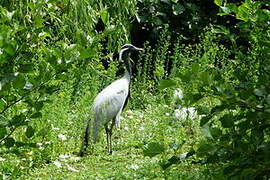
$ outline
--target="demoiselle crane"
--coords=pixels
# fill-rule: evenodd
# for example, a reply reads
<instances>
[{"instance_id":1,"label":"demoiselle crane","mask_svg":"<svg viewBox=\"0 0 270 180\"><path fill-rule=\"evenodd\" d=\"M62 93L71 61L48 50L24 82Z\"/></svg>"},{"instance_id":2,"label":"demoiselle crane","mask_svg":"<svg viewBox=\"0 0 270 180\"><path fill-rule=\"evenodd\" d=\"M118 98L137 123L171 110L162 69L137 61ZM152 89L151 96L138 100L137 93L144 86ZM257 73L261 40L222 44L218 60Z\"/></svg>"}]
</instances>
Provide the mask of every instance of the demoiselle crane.
<instances>
[{"instance_id":1,"label":"demoiselle crane","mask_svg":"<svg viewBox=\"0 0 270 180\"><path fill-rule=\"evenodd\" d=\"M119 60L124 62L125 68L125 73L123 77L113 82L99 93L96 97L93 104L92 111L93 123L92 127L93 133L93 143L97 142L99 138L99 134L100 128L103 125L105 129L107 137L107 143L108 153L112 155L112 131L115 125L118 129L120 126L120 114L128 99L132 71L130 62L128 59L128 55L130 51L139 51L144 50L135 46L130 44L126 44L122 46L119 54ZM84 136L84 140L80 154L82 157L86 151L89 141L90 128L91 122L91 118L87 122L85 131Z\"/></svg>"}]
</instances>

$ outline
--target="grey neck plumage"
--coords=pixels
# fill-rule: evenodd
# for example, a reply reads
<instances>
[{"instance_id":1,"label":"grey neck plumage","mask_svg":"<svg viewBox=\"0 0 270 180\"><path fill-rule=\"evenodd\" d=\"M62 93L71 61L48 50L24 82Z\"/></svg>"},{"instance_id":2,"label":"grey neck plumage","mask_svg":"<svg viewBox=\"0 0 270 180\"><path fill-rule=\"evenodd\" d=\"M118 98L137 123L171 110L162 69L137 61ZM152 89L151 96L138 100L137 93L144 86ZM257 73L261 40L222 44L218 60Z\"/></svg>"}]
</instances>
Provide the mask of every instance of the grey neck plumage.
<instances>
[{"instance_id":1,"label":"grey neck plumage","mask_svg":"<svg viewBox=\"0 0 270 180\"><path fill-rule=\"evenodd\" d=\"M124 61L124 62L126 69L126 73L124 74L127 74L128 73L130 77L132 73L131 65L128 59L128 57L129 49L122 49L120 53L120 55L119 59Z\"/></svg>"}]
</instances>

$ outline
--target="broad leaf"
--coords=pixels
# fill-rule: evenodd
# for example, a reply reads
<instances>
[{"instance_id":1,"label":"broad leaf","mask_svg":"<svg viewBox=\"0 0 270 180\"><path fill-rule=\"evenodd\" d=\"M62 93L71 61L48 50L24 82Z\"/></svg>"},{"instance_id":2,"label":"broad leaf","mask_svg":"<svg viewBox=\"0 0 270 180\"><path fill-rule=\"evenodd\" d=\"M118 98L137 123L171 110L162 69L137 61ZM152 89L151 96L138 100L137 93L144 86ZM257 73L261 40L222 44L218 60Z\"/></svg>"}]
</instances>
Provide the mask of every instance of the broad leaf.
<instances>
[{"instance_id":1,"label":"broad leaf","mask_svg":"<svg viewBox=\"0 0 270 180\"><path fill-rule=\"evenodd\" d=\"M201 144L198 149L197 151L197 155L202 156L206 156L208 154L213 154L216 150L216 148L214 144L210 144L204 143L205 144Z\"/></svg>"},{"instance_id":2,"label":"broad leaf","mask_svg":"<svg viewBox=\"0 0 270 180\"><path fill-rule=\"evenodd\" d=\"M26 117L24 116L26 115L21 114L19 115L15 115L10 122L10 125L16 126L20 126L25 124Z\"/></svg>"},{"instance_id":3,"label":"broad leaf","mask_svg":"<svg viewBox=\"0 0 270 180\"><path fill-rule=\"evenodd\" d=\"M200 125L201 127L205 125L205 124L209 122L212 117L213 116L208 115L206 116L204 116L200 121Z\"/></svg>"},{"instance_id":4,"label":"broad leaf","mask_svg":"<svg viewBox=\"0 0 270 180\"><path fill-rule=\"evenodd\" d=\"M102 10L100 14L102 22L106 25L109 20L109 14L107 10Z\"/></svg>"},{"instance_id":5,"label":"broad leaf","mask_svg":"<svg viewBox=\"0 0 270 180\"><path fill-rule=\"evenodd\" d=\"M206 138L213 139L212 134L211 134L209 125L206 125L202 127L201 130L201 134Z\"/></svg>"},{"instance_id":6,"label":"broad leaf","mask_svg":"<svg viewBox=\"0 0 270 180\"><path fill-rule=\"evenodd\" d=\"M22 75L20 73L12 83L12 84L15 89L21 89L25 86L26 82L24 76Z\"/></svg>"},{"instance_id":7,"label":"broad leaf","mask_svg":"<svg viewBox=\"0 0 270 180\"><path fill-rule=\"evenodd\" d=\"M8 138L4 140L4 145L9 148L10 147L14 146L15 142L16 141L12 138Z\"/></svg>"},{"instance_id":8,"label":"broad leaf","mask_svg":"<svg viewBox=\"0 0 270 180\"><path fill-rule=\"evenodd\" d=\"M220 120L222 124L222 127L226 128L230 128L234 126L234 118L231 114L227 114L223 116Z\"/></svg>"},{"instance_id":9,"label":"broad leaf","mask_svg":"<svg viewBox=\"0 0 270 180\"><path fill-rule=\"evenodd\" d=\"M35 119L33 118L38 118L42 117L42 113L41 112L37 112L33 114L29 117L31 118Z\"/></svg>"},{"instance_id":10,"label":"broad leaf","mask_svg":"<svg viewBox=\"0 0 270 180\"><path fill-rule=\"evenodd\" d=\"M176 15L182 14L185 10L184 6L181 5L181 4L177 4L172 6L173 14Z\"/></svg>"},{"instance_id":11,"label":"broad leaf","mask_svg":"<svg viewBox=\"0 0 270 180\"><path fill-rule=\"evenodd\" d=\"M0 112L1 112L5 109L6 105L6 101L4 99L0 99Z\"/></svg>"},{"instance_id":12,"label":"broad leaf","mask_svg":"<svg viewBox=\"0 0 270 180\"><path fill-rule=\"evenodd\" d=\"M28 126L25 133L26 137L30 138L34 135L35 131L35 130L32 126Z\"/></svg>"},{"instance_id":13,"label":"broad leaf","mask_svg":"<svg viewBox=\"0 0 270 180\"><path fill-rule=\"evenodd\" d=\"M4 138L7 134L7 132L6 127L2 126L0 126L0 139Z\"/></svg>"},{"instance_id":14,"label":"broad leaf","mask_svg":"<svg viewBox=\"0 0 270 180\"><path fill-rule=\"evenodd\" d=\"M37 136L39 136L44 137L47 133L48 135L48 133L50 129L50 127L45 127L41 129L41 131L40 129L36 135Z\"/></svg>"},{"instance_id":15,"label":"broad leaf","mask_svg":"<svg viewBox=\"0 0 270 180\"><path fill-rule=\"evenodd\" d=\"M174 87L176 84L177 83L173 80L160 80L159 90L160 89L162 89Z\"/></svg>"},{"instance_id":16,"label":"broad leaf","mask_svg":"<svg viewBox=\"0 0 270 180\"><path fill-rule=\"evenodd\" d=\"M82 59L86 59L94 56L96 52L92 49L82 49L78 52L80 52L80 54L79 58Z\"/></svg>"},{"instance_id":17,"label":"broad leaf","mask_svg":"<svg viewBox=\"0 0 270 180\"><path fill-rule=\"evenodd\" d=\"M24 73L28 73L33 71L34 69L34 65L29 63L30 64L24 64L20 65L20 66L18 70L19 72Z\"/></svg>"},{"instance_id":18,"label":"broad leaf","mask_svg":"<svg viewBox=\"0 0 270 180\"><path fill-rule=\"evenodd\" d=\"M147 148L143 150L144 157L145 156L153 157L159 154L164 152L165 150L164 146L158 143L152 142L153 143L148 144Z\"/></svg>"},{"instance_id":19,"label":"broad leaf","mask_svg":"<svg viewBox=\"0 0 270 180\"><path fill-rule=\"evenodd\" d=\"M214 0L214 3L218 6L222 6L223 0Z\"/></svg>"}]
</instances>

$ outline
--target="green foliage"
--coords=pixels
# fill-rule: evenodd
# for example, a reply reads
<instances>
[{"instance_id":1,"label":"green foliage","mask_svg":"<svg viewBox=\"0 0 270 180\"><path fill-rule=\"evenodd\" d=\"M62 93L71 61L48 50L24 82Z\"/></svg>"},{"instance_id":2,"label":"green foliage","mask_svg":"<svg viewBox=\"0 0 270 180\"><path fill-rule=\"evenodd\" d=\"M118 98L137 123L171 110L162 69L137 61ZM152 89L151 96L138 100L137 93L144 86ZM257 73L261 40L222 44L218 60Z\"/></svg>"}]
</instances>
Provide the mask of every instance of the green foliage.
<instances>
[{"instance_id":1,"label":"green foliage","mask_svg":"<svg viewBox=\"0 0 270 180\"><path fill-rule=\"evenodd\" d=\"M171 33L172 37L176 37L180 35L184 36L189 42L193 42L197 40L198 36L201 32L209 23L213 23L217 22L217 18L216 13L218 12L218 8L213 1L207 1L207 6L204 1L192 0L187 1L179 0L139 0L138 3L138 12L137 21L141 24L138 24L148 31L150 36L147 39L157 40L164 27L168 26L169 32ZM214 2L220 2L219 0Z\"/></svg>"},{"instance_id":2,"label":"green foliage","mask_svg":"<svg viewBox=\"0 0 270 180\"><path fill-rule=\"evenodd\" d=\"M190 48L177 45L173 54L174 65L170 83L161 82L163 88L169 87L173 84L179 84L187 93L183 99L185 104L190 105L199 105L200 108L199 113L205 115L201 120L201 132L207 141L201 141L197 148L196 155L204 159L205 163L221 165L216 171L223 170L223 175L228 178L237 179L252 177L261 179L269 176L267 170L269 159L268 153L269 135L269 104L267 100L269 95L269 62L269 34L269 30L265 27L269 18L269 11L261 7L266 2L255 2L247 0L240 5L230 3L223 6L223 1L214 1L220 7L223 12L218 15L231 15L241 20L237 25L239 29L252 45L246 53L242 46L236 47L234 38L239 38L229 30L221 26L209 28L202 37L201 43ZM222 37L214 35L219 33L226 34L232 43L231 50L219 44ZM204 100L210 100L210 104L204 103ZM228 58L233 54L235 55L233 59ZM181 64L177 65L179 59L181 59Z\"/></svg>"},{"instance_id":3,"label":"green foliage","mask_svg":"<svg viewBox=\"0 0 270 180\"><path fill-rule=\"evenodd\" d=\"M215 0L205 6L205 2L194 0L187 2L178 0L104 1L45 0L35 1L2 0L0 4L0 170L0 177L14 179L45 178L104 179L121 179L129 177L136 179L154 178L173 179L269 179L269 139L270 95L269 82L270 78L269 45L269 3L265 1L228 2L221 0ZM130 38L131 24L136 18L139 23L150 35L153 41L144 43L145 53L141 54L134 65L135 71L132 84L130 105L135 111L124 112L122 131L115 131L114 139L115 155L107 156L104 151L105 139L96 145L94 155L75 161L71 160L81 145L80 138L85 121L89 118L93 99L100 90L117 78L116 73L120 64L113 59L121 45L136 37ZM195 107L199 115L194 121L178 121L173 119L172 114L178 102L185 107ZM174 102L172 96L174 88L180 88L184 93L183 99Z\"/></svg>"},{"instance_id":4,"label":"green foliage","mask_svg":"<svg viewBox=\"0 0 270 180\"><path fill-rule=\"evenodd\" d=\"M222 69L215 68L209 60L215 60L216 54L222 52L223 47L219 45L215 46L207 42L213 42L212 37L206 34L206 39L202 41L203 51L198 50L203 54L198 57L201 53L197 54L197 63L192 56L193 63L183 70L180 70L178 76L185 87L189 88L192 97L196 97L198 93L200 98L192 100L187 100L188 104L199 103L202 97L217 99L219 103L206 106L210 111L203 112L207 115L201 119L202 133L207 140L202 142L197 151L197 156L205 158L206 163L216 163L220 164L225 176L238 179L250 177L255 178L268 178L267 168L269 159L269 150L268 146L269 142L269 119L270 115L268 111L269 107L267 100L269 89L267 84L269 81L269 56L266 52L269 36L269 32L265 26L269 17L269 11L261 8L262 3L250 1L246 1L238 7L230 3L225 12L223 7L220 8L224 11L221 15L233 15L230 13L235 13L237 18L244 21L237 24L241 32L245 32L247 37L251 41L252 45L248 52L242 52L241 48L231 49L237 54L233 60L227 61L226 53L222 55L217 56L217 61L222 59ZM223 1L214 1L217 5L221 6ZM248 64L241 65L244 61ZM188 55L184 55L186 60ZM207 37L211 37L210 41ZM251 30L246 29L251 27Z\"/></svg>"},{"instance_id":5,"label":"green foliage","mask_svg":"<svg viewBox=\"0 0 270 180\"><path fill-rule=\"evenodd\" d=\"M64 91L68 97L65 102L67 106L72 105L88 92L89 100L93 97L96 92L115 78L116 64L112 62L110 66L111 71L106 71L99 59L104 59L108 65L112 57L112 53L104 55L104 49L114 53L120 46L129 39L129 15L135 13L135 1L123 1L114 3L114 8L106 8L111 7L111 2L73 1L66 0L62 1L18 1L14 0L10 1L3 0L0 4L0 110L1 117L0 132L1 153L4 153L6 158L11 158L16 155L15 159L21 162L4 170L5 165L9 166L6 160L1 167L1 174L16 178L22 173L15 173L20 168L26 169L38 166L49 161L55 155L49 153L55 146L44 142L51 142L50 138L53 133L53 126L45 113L54 113L43 111L45 107L56 99L55 92L61 97ZM97 32L99 18L105 25L103 32ZM30 157L26 161L21 160L30 152ZM117 11L113 10L124 7L126 11ZM98 84L100 77L103 77L103 83ZM104 43L105 38L109 39L109 43ZM41 143L42 147L37 146Z\"/></svg>"},{"instance_id":6,"label":"green foliage","mask_svg":"<svg viewBox=\"0 0 270 180\"><path fill-rule=\"evenodd\" d=\"M153 157L164 152L165 151L164 146L158 143L153 142L148 144L146 149L144 149L143 154L146 156Z\"/></svg>"}]
</instances>

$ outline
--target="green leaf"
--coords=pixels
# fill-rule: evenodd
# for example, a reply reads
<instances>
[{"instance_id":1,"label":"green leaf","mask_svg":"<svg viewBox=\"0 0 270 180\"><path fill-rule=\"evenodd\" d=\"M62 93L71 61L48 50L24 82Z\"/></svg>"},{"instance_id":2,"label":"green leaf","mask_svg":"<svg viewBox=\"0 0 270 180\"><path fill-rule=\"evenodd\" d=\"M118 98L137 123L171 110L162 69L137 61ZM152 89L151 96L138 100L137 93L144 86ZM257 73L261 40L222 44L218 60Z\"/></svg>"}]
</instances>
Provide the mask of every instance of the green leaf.
<instances>
[{"instance_id":1,"label":"green leaf","mask_svg":"<svg viewBox=\"0 0 270 180\"><path fill-rule=\"evenodd\" d=\"M12 83L14 88L17 89L22 89L25 85L26 83L25 79L23 75L19 74L20 75L16 76L16 78Z\"/></svg>"},{"instance_id":2,"label":"green leaf","mask_svg":"<svg viewBox=\"0 0 270 180\"><path fill-rule=\"evenodd\" d=\"M90 49L82 49L78 52L80 52L80 54L79 58L82 59L86 59L94 56L96 52L94 51L96 50Z\"/></svg>"},{"instance_id":3,"label":"green leaf","mask_svg":"<svg viewBox=\"0 0 270 180\"><path fill-rule=\"evenodd\" d=\"M4 99L0 99L0 112L1 112L5 109L6 105L6 101Z\"/></svg>"},{"instance_id":4,"label":"green leaf","mask_svg":"<svg viewBox=\"0 0 270 180\"><path fill-rule=\"evenodd\" d=\"M223 13L228 14L230 13L230 9L228 7L222 6L219 8L221 9ZM220 15L220 14L219 13L219 15Z\"/></svg>"},{"instance_id":5,"label":"green leaf","mask_svg":"<svg viewBox=\"0 0 270 180\"><path fill-rule=\"evenodd\" d=\"M265 90L263 89L255 89L254 92L254 94L261 97L264 96Z\"/></svg>"},{"instance_id":6,"label":"green leaf","mask_svg":"<svg viewBox=\"0 0 270 180\"><path fill-rule=\"evenodd\" d=\"M40 130L38 132L36 136L39 136L44 137L47 133L48 135L49 130L50 132L50 127L45 127Z\"/></svg>"},{"instance_id":7,"label":"green leaf","mask_svg":"<svg viewBox=\"0 0 270 180\"><path fill-rule=\"evenodd\" d=\"M176 84L177 83L173 80L160 80L159 90L160 89L162 89L174 87Z\"/></svg>"},{"instance_id":8,"label":"green leaf","mask_svg":"<svg viewBox=\"0 0 270 180\"><path fill-rule=\"evenodd\" d=\"M33 137L34 133L35 135L35 130L32 126L28 126L25 133L26 137L29 138Z\"/></svg>"},{"instance_id":9,"label":"green leaf","mask_svg":"<svg viewBox=\"0 0 270 180\"><path fill-rule=\"evenodd\" d=\"M180 72L177 74L177 78L178 76L181 80L182 81L186 83L189 83L190 80L191 82L192 72L188 71L184 72Z\"/></svg>"},{"instance_id":10,"label":"green leaf","mask_svg":"<svg viewBox=\"0 0 270 180\"><path fill-rule=\"evenodd\" d=\"M39 101L34 104L34 109L35 107L36 111L40 111L44 105L44 101Z\"/></svg>"},{"instance_id":11,"label":"green leaf","mask_svg":"<svg viewBox=\"0 0 270 180\"><path fill-rule=\"evenodd\" d=\"M26 124L25 123L26 118L25 115L21 114L19 115L15 115L10 122L10 125L19 126Z\"/></svg>"},{"instance_id":12,"label":"green leaf","mask_svg":"<svg viewBox=\"0 0 270 180\"><path fill-rule=\"evenodd\" d=\"M209 125L206 125L202 127L201 130L201 134L206 138L213 139L212 135L211 134Z\"/></svg>"},{"instance_id":13,"label":"green leaf","mask_svg":"<svg viewBox=\"0 0 270 180\"><path fill-rule=\"evenodd\" d=\"M12 138L8 138L4 140L4 145L9 148L13 146L14 146L15 142L16 141Z\"/></svg>"},{"instance_id":14,"label":"green leaf","mask_svg":"<svg viewBox=\"0 0 270 180\"><path fill-rule=\"evenodd\" d=\"M222 131L218 128L214 127L215 128L210 128L210 132L212 136L212 137L217 138L221 136L222 135Z\"/></svg>"},{"instance_id":15,"label":"green leaf","mask_svg":"<svg viewBox=\"0 0 270 180\"><path fill-rule=\"evenodd\" d=\"M203 83L207 85L210 84L211 80L211 75L206 71L202 72L201 72L199 76L201 80L202 82L203 80Z\"/></svg>"},{"instance_id":16,"label":"green leaf","mask_svg":"<svg viewBox=\"0 0 270 180\"><path fill-rule=\"evenodd\" d=\"M211 113L214 114L212 113L217 113L222 112L225 108L226 110L226 106L224 105L217 105L219 106L215 106L215 107L211 109Z\"/></svg>"},{"instance_id":17,"label":"green leaf","mask_svg":"<svg viewBox=\"0 0 270 180\"><path fill-rule=\"evenodd\" d=\"M224 115L221 119L220 117L221 124L222 122L222 127L226 128L230 128L234 126L234 119L232 115L231 114L228 114Z\"/></svg>"},{"instance_id":18,"label":"green leaf","mask_svg":"<svg viewBox=\"0 0 270 180\"><path fill-rule=\"evenodd\" d=\"M267 105L268 104L270 104L270 94L268 94L266 98Z\"/></svg>"},{"instance_id":19,"label":"green leaf","mask_svg":"<svg viewBox=\"0 0 270 180\"><path fill-rule=\"evenodd\" d=\"M210 115L203 117L200 121L200 125L201 127L205 125L205 124L209 122L212 117L213 116L208 116Z\"/></svg>"},{"instance_id":20,"label":"green leaf","mask_svg":"<svg viewBox=\"0 0 270 180\"><path fill-rule=\"evenodd\" d=\"M20 66L18 70L19 72L24 73L28 73L33 71L34 69L34 65L29 63L30 64L24 64L20 65Z\"/></svg>"},{"instance_id":21,"label":"green leaf","mask_svg":"<svg viewBox=\"0 0 270 180\"><path fill-rule=\"evenodd\" d=\"M164 146L158 143L152 142L153 143L148 144L147 148L143 150L144 157L145 156L153 157L159 154L164 152L165 150Z\"/></svg>"},{"instance_id":22,"label":"green leaf","mask_svg":"<svg viewBox=\"0 0 270 180\"><path fill-rule=\"evenodd\" d=\"M164 170L171 166L171 165L176 164L180 162L180 158L176 156L172 156L170 159L169 158L167 162L165 161L164 163L164 161L160 163L160 165L162 168Z\"/></svg>"},{"instance_id":23,"label":"green leaf","mask_svg":"<svg viewBox=\"0 0 270 180\"><path fill-rule=\"evenodd\" d=\"M216 148L214 144L210 144L204 143L200 145L197 151L197 155L200 156L205 156L209 154L213 154L216 150Z\"/></svg>"},{"instance_id":24,"label":"green leaf","mask_svg":"<svg viewBox=\"0 0 270 180\"><path fill-rule=\"evenodd\" d=\"M214 3L218 6L222 6L223 0L214 0Z\"/></svg>"},{"instance_id":25,"label":"green leaf","mask_svg":"<svg viewBox=\"0 0 270 180\"><path fill-rule=\"evenodd\" d=\"M14 47L10 44L9 44L3 49L10 55L14 55L16 51Z\"/></svg>"},{"instance_id":26,"label":"green leaf","mask_svg":"<svg viewBox=\"0 0 270 180\"><path fill-rule=\"evenodd\" d=\"M109 14L107 10L102 10L100 14L102 21L105 25L108 23L109 18Z\"/></svg>"},{"instance_id":27,"label":"green leaf","mask_svg":"<svg viewBox=\"0 0 270 180\"><path fill-rule=\"evenodd\" d=\"M33 114L29 117L33 119L35 118L39 118L42 117L42 113L41 112L37 112Z\"/></svg>"},{"instance_id":28,"label":"green leaf","mask_svg":"<svg viewBox=\"0 0 270 180\"><path fill-rule=\"evenodd\" d=\"M193 74L197 74L199 71L200 67L199 63L194 63L191 65L191 69Z\"/></svg>"},{"instance_id":29,"label":"green leaf","mask_svg":"<svg viewBox=\"0 0 270 180\"><path fill-rule=\"evenodd\" d=\"M185 10L184 6L181 5L181 4L177 4L172 6L173 14L176 15L182 14Z\"/></svg>"},{"instance_id":30,"label":"green leaf","mask_svg":"<svg viewBox=\"0 0 270 180\"><path fill-rule=\"evenodd\" d=\"M7 134L7 130L6 127L2 126L0 126L0 139L4 138Z\"/></svg>"},{"instance_id":31,"label":"green leaf","mask_svg":"<svg viewBox=\"0 0 270 180\"><path fill-rule=\"evenodd\" d=\"M238 12L236 14L236 18L244 21L248 21L251 17L251 15L249 15L249 9L247 8L245 3L243 4L242 5L238 7Z\"/></svg>"}]
</instances>

